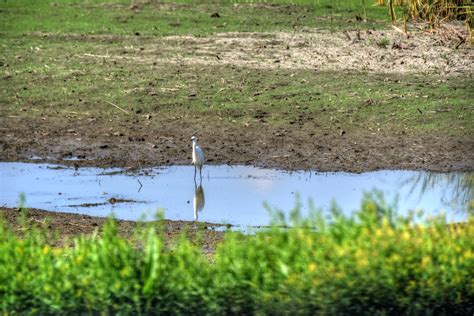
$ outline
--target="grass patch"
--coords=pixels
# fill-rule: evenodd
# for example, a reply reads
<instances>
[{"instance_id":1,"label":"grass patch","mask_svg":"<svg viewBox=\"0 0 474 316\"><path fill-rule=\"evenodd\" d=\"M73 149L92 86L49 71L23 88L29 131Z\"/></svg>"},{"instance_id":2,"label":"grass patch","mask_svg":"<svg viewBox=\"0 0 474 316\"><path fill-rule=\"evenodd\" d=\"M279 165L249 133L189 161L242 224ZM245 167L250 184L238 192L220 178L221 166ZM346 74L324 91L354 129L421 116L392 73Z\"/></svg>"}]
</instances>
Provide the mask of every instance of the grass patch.
<instances>
[{"instance_id":1,"label":"grass patch","mask_svg":"<svg viewBox=\"0 0 474 316\"><path fill-rule=\"evenodd\" d=\"M327 130L337 125L345 129L368 127L374 131L384 129L399 132L415 132L468 134L473 132L472 101L474 95L472 81L464 77L450 76L445 79L435 75L387 75L370 72L267 69L262 71L245 67L156 62L156 58L165 59L199 57L217 58L220 52L204 51L183 45L176 41L163 41L160 37L166 35L191 35L200 36L230 31L247 32L300 31L305 27L335 29L386 27L388 19L386 8L370 5L366 7L369 23L357 21L363 12L362 1L276 1L271 3L226 1L220 2L208 1L193 3L186 1L168 2L134 1L132 7L130 1L6 1L0 2L0 54L1 86L0 102L3 114L33 118L57 116L72 112L91 117L115 115L125 117L107 102L112 102L132 113L148 113L162 118L179 113L182 120L198 119L208 123L217 117L222 121L246 124L253 121L285 126L305 125ZM383 38L371 44L375 47L389 47L392 43ZM217 12L221 18L210 17Z\"/></svg>"},{"instance_id":2,"label":"grass patch","mask_svg":"<svg viewBox=\"0 0 474 316\"><path fill-rule=\"evenodd\" d=\"M414 226L414 217L400 218L378 195L366 195L358 212L350 217L344 217L335 206L329 219L314 211L308 219L299 218L297 207L291 216L293 228L281 230L278 226L250 237L227 231L225 240L212 258L207 258L184 237L169 245L165 244L160 228L155 226L141 227L132 238L120 237L112 220L105 228L100 238L97 234L75 238L70 247L52 248L46 231L27 226L15 233L0 221L0 305L3 313L109 313L134 314L138 313L195 314L277 314L281 311L302 314L413 314L426 313L458 315L473 314L474 293L470 275L474 265L473 221L458 226L448 225L440 219ZM275 225L287 224L286 219L275 220Z\"/></svg>"},{"instance_id":3,"label":"grass patch","mask_svg":"<svg viewBox=\"0 0 474 316\"><path fill-rule=\"evenodd\" d=\"M247 123L254 121L277 125L298 125L328 129L338 126L345 129L367 127L374 130L385 129L401 132L423 132L438 133L443 130L455 135L470 133L474 130L472 100L474 96L472 82L461 76L441 78L436 75L413 75L364 73L353 71L340 72L299 69L267 69L261 71L245 67L155 62L157 58L171 60L178 53L183 59L195 56L196 52L183 51L177 42L165 43L148 38L102 36L88 37L57 34L59 35L31 35L2 41L9 51L3 50L3 72L0 102L4 114L28 117L55 116L72 112L91 117L105 117L116 114L123 119L129 118L107 102L113 102L133 114L148 114L163 117L179 113L183 120L213 121L217 118L225 122Z\"/></svg>"},{"instance_id":4,"label":"grass patch","mask_svg":"<svg viewBox=\"0 0 474 316\"><path fill-rule=\"evenodd\" d=\"M309 1L277 1L269 3L240 1L159 1L132 1L126 0L104 1L79 1L75 0L55 1L5 0L0 3L0 27L3 34L12 35L34 32L50 32L90 34L145 35L149 36L180 35L204 35L220 32L262 32L288 30L304 27L319 27L333 29L352 27L363 28L384 27L388 18L386 8L369 5L364 9L361 3L348 0L334 2L329 0ZM361 17L365 15L365 11L367 15L367 22L361 23ZM219 18L210 17L215 13L219 13Z\"/></svg>"}]
</instances>

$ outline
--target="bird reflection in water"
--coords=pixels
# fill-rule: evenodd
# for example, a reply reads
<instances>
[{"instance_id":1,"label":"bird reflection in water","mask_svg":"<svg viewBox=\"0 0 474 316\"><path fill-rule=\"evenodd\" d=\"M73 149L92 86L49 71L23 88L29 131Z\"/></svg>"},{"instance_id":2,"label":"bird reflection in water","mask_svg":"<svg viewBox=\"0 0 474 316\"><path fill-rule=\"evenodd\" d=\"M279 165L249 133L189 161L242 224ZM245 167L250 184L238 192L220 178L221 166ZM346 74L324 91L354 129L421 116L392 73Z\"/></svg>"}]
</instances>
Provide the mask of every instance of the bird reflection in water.
<instances>
[{"instance_id":1,"label":"bird reflection in water","mask_svg":"<svg viewBox=\"0 0 474 316\"><path fill-rule=\"evenodd\" d=\"M194 216L194 220L198 222L198 218L199 212L201 212L204 207L205 203L205 197L203 188L201 184L197 185L195 183L195 191L193 200Z\"/></svg>"}]
</instances>

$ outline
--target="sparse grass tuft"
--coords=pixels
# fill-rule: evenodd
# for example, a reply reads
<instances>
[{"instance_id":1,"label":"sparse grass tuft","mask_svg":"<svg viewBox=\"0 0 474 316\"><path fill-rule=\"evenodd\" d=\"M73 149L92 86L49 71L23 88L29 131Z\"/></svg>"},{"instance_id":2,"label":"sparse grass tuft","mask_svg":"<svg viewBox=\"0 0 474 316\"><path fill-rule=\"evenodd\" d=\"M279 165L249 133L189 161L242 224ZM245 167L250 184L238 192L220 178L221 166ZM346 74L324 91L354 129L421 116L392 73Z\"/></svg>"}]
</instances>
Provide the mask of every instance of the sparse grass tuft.
<instances>
[{"instance_id":1,"label":"sparse grass tuft","mask_svg":"<svg viewBox=\"0 0 474 316\"><path fill-rule=\"evenodd\" d=\"M377 46L380 48L387 48L390 43L390 40L387 38L382 38L376 42Z\"/></svg>"}]
</instances>

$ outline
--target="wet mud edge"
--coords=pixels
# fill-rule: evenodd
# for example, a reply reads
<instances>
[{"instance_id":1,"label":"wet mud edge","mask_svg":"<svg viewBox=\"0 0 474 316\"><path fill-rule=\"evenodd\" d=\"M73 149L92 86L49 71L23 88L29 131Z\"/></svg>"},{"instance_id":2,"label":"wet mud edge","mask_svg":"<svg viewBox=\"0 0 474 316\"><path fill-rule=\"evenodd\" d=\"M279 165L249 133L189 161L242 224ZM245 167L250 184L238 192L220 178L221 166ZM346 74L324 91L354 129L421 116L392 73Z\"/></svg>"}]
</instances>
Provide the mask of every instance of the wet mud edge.
<instances>
[{"instance_id":1,"label":"wet mud edge","mask_svg":"<svg viewBox=\"0 0 474 316\"><path fill-rule=\"evenodd\" d=\"M79 121L50 117L46 120L16 117L2 120L8 133L0 132L0 161L22 161L56 163L79 167L116 167L135 168L191 164L191 135L199 135L200 145L205 151L207 164L236 164L290 170L365 172L384 169L395 170L424 170L437 172L474 171L474 139L469 134L453 136L445 134L429 135L397 134L386 132L371 133L360 128L346 130L343 135L337 130L322 130L309 126L296 126L292 128L280 128L258 123L245 127L205 122L180 124L158 119L150 123L145 117L140 124L141 117L136 118L137 122L127 122L120 118L98 118L93 121L85 120ZM63 133L72 127L75 133Z\"/></svg>"},{"instance_id":2,"label":"wet mud edge","mask_svg":"<svg viewBox=\"0 0 474 316\"><path fill-rule=\"evenodd\" d=\"M96 217L84 215L60 212L52 212L39 209L30 208L26 210L26 220L29 225L33 225L45 229L51 234L58 233L58 239L50 238L54 246L63 246L69 243L76 236L87 234L91 234L97 230L100 234L104 225L108 219L103 217ZM223 225L202 222L176 221L163 220L158 223L156 221L152 224L163 225L165 241L170 244L184 232L188 238L196 244L198 239L201 247L204 253L213 253L218 243L223 240L224 233L221 231L215 231L214 229ZM0 207L0 217L12 228L15 233L20 234L24 228L19 223L21 212L19 208L10 208ZM133 221L119 220L115 220L117 225L118 233L125 237L131 237L138 224Z\"/></svg>"}]
</instances>

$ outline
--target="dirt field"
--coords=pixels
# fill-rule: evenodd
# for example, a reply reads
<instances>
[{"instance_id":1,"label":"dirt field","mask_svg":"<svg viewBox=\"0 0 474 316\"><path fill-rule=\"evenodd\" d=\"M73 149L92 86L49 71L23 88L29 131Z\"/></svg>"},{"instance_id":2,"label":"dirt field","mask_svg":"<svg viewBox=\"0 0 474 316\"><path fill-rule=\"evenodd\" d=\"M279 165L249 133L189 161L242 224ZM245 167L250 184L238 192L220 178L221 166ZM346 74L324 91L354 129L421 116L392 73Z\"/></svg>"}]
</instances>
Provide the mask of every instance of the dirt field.
<instances>
[{"instance_id":1,"label":"dirt field","mask_svg":"<svg viewBox=\"0 0 474 316\"><path fill-rule=\"evenodd\" d=\"M474 139L467 137L438 136L395 135L359 130L344 130L344 135L338 128L331 132L305 127L283 129L267 127L263 124L232 128L232 126L210 125L206 128L162 121L153 126L143 127L139 124L147 122L140 120L136 123L111 122L106 120L85 121L78 125L74 124L74 133L66 132L71 126L67 119L52 118L45 121L40 119L35 120L10 119L1 126L9 130L2 140L1 161L26 161L30 158L41 157L33 162L45 161L80 166L103 166L138 167L177 164L189 164L191 160L190 135L197 134L206 153L208 164L241 164L288 169L304 169L324 171L345 171L360 172L381 169L419 169L437 171L469 171L473 169L474 153ZM81 160L69 161L61 160L77 156Z\"/></svg>"}]
</instances>

